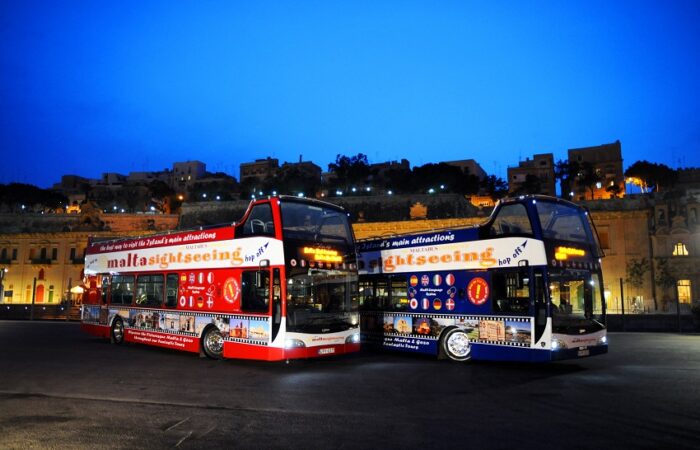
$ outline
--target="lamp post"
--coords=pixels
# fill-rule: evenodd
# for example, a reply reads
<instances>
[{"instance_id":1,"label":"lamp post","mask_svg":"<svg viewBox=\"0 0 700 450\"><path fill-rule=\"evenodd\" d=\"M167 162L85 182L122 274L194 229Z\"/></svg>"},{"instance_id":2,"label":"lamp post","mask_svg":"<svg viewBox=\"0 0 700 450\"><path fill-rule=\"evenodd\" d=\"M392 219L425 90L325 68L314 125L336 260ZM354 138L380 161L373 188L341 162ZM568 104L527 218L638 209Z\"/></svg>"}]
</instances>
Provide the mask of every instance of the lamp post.
<instances>
[{"instance_id":1,"label":"lamp post","mask_svg":"<svg viewBox=\"0 0 700 450\"><path fill-rule=\"evenodd\" d=\"M8 268L4 267L5 268L0 269L0 303L4 303L4 280L5 276L8 271Z\"/></svg>"}]
</instances>

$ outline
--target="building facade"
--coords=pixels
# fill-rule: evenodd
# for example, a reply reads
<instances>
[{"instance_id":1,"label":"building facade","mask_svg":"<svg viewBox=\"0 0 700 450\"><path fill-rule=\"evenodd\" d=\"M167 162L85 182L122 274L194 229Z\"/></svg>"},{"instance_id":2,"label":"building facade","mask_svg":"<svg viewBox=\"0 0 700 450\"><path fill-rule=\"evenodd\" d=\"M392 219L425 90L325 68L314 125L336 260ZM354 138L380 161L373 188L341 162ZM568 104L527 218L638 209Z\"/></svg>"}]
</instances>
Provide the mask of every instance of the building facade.
<instances>
[{"instance_id":1,"label":"building facade","mask_svg":"<svg viewBox=\"0 0 700 450\"><path fill-rule=\"evenodd\" d=\"M562 186L562 193L569 192L572 199L579 200L609 199L625 193L625 183L620 140L613 143L568 150L568 158L569 164L575 164L580 168L579 176L570 181L568 186ZM587 176L586 171L589 166L593 172Z\"/></svg>"},{"instance_id":2,"label":"building facade","mask_svg":"<svg viewBox=\"0 0 700 450\"><path fill-rule=\"evenodd\" d=\"M535 154L532 159L528 158L524 161L521 161L517 167L508 167L508 177L509 193L538 193L551 196L556 196L556 188L554 166L554 158L552 153ZM532 190L536 192L526 192Z\"/></svg>"},{"instance_id":3,"label":"building facade","mask_svg":"<svg viewBox=\"0 0 700 450\"><path fill-rule=\"evenodd\" d=\"M264 181L276 175L279 168L279 159L269 157L265 159L258 159L253 162L243 163L240 164L240 182L242 183L247 180L260 181Z\"/></svg>"},{"instance_id":4,"label":"building facade","mask_svg":"<svg viewBox=\"0 0 700 450\"><path fill-rule=\"evenodd\" d=\"M82 231L61 231L67 226L59 227L51 217L46 222L42 216L37 216L30 222L33 228L44 231L24 232L14 232L0 231L0 270L5 270L0 297L0 304L20 304L55 305L72 298L70 290L82 284L85 251L90 237L138 236L176 228L179 219L177 215L110 214L103 215L102 228L110 231L96 231L87 229ZM28 215L18 215L16 222L26 221Z\"/></svg>"}]
</instances>

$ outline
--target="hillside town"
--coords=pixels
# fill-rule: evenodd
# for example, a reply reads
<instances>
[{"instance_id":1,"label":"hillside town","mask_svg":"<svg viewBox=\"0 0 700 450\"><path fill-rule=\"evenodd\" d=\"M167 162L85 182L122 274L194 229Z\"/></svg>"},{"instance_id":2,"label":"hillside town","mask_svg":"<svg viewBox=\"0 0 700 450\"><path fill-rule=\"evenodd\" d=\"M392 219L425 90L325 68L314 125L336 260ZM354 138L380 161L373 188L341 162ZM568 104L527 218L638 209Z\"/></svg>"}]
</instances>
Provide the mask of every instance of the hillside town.
<instances>
[{"instance_id":1,"label":"hillside town","mask_svg":"<svg viewBox=\"0 0 700 450\"><path fill-rule=\"evenodd\" d=\"M643 314L648 313L689 314L700 301L700 240L698 222L700 186L700 168L676 169L646 161L634 162L623 172L622 144L618 142L568 150L568 159L555 161L553 153L535 153L507 169L507 180L487 173L477 161L468 159L411 166L410 160L371 162L362 153L352 156L338 155L326 172L312 161L281 162L270 157L240 164L239 176L208 172L204 161L175 162L171 168L155 172L105 173L97 180L73 174L65 175L49 190L21 184L0 185L0 266L3 276L0 302L4 305L61 305L68 307L79 304L85 251L89 237L130 236L234 222L242 217L250 200L275 195L289 195L321 199L344 207L349 212L357 239L428 230L469 226L486 220L495 203L502 197L536 194L556 196L584 205L591 212L603 250L604 292L609 313Z\"/></svg>"}]
</instances>

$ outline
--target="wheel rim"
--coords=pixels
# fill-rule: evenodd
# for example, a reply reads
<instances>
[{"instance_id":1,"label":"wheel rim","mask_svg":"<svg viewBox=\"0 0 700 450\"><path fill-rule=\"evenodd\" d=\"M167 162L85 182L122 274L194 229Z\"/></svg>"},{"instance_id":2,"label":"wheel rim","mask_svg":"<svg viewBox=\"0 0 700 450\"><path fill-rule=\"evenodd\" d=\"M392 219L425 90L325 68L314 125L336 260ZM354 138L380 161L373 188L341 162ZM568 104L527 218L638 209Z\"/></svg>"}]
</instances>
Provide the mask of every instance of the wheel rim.
<instances>
[{"instance_id":1,"label":"wheel rim","mask_svg":"<svg viewBox=\"0 0 700 450\"><path fill-rule=\"evenodd\" d=\"M208 352L212 354L217 356L221 354L223 350L224 341L223 336L219 333L215 331L210 331L206 336L204 344Z\"/></svg>"},{"instance_id":2,"label":"wheel rim","mask_svg":"<svg viewBox=\"0 0 700 450\"><path fill-rule=\"evenodd\" d=\"M120 321L116 321L114 327L113 333L114 337L115 342L121 342L123 338L123 325Z\"/></svg>"},{"instance_id":3,"label":"wheel rim","mask_svg":"<svg viewBox=\"0 0 700 450\"><path fill-rule=\"evenodd\" d=\"M455 332L450 335L447 340L447 348L450 354L457 358L465 358L469 356L471 348L470 347L470 343L468 337L465 333L461 332Z\"/></svg>"}]
</instances>

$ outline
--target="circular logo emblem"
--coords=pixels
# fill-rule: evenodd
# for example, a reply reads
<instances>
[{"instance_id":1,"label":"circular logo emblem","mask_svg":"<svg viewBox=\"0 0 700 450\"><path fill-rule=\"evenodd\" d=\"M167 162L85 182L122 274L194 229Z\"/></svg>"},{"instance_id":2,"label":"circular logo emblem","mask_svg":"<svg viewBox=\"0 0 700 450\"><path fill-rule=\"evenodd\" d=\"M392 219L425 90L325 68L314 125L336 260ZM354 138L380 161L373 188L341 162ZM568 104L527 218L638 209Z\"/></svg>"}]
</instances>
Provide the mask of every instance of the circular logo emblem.
<instances>
[{"instance_id":1,"label":"circular logo emblem","mask_svg":"<svg viewBox=\"0 0 700 450\"><path fill-rule=\"evenodd\" d=\"M430 281L430 279L428 275L423 275L421 278L421 285L424 286L428 286Z\"/></svg>"},{"instance_id":2,"label":"circular logo emblem","mask_svg":"<svg viewBox=\"0 0 700 450\"><path fill-rule=\"evenodd\" d=\"M413 286L417 286L418 282L418 277L416 275L412 275L410 278L410 285Z\"/></svg>"},{"instance_id":3,"label":"circular logo emblem","mask_svg":"<svg viewBox=\"0 0 700 450\"><path fill-rule=\"evenodd\" d=\"M468 285L467 288L468 297L471 303L475 305L480 305L484 304L487 300L489 296L489 287L488 283L484 279L480 277L476 277L471 280Z\"/></svg>"},{"instance_id":4,"label":"circular logo emblem","mask_svg":"<svg viewBox=\"0 0 700 450\"><path fill-rule=\"evenodd\" d=\"M447 300L446 299L445 305L447 310L451 311L454 310L455 306L455 303L453 299L451 298Z\"/></svg>"},{"instance_id":5,"label":"circular logo emblem","mask_svg":"<svg viewBox=\"0 0 700 450\"><path fill-rule=\"evenodd\" d=\"M410 301L409 306L410 304L410 308L414 310L418 308L418 300L414 298L413 297Z\"/></svg>"},{"instance_id":6,"label":"circular logo emblem","mask_svg":"<svg viewBox=\"0 0 700 450\"><path fill-rule=\"evenodd\" d=\"M223 296L226 302L231 304L235 304L239 300L240 294L240 288L238 283L235 278L227 278L223 286Z\"/></svg>"},{"instance_id":7,"label":"circular logo emblem","mask_svg":"<svg viewBox=\"0 0 700 450\"><path fill-rule=\"evenodd\" d=\"M442 306L442 303L440 299L435 299L433 302L433 308L436 310L440 310Z\"/></svg>"},{"instance_id":8,"label":"circular logo emblem","mask_svg":"<svg viewBox=\"0 0 700 450\"><path fill-rule=\"evenodd\" d=\"M436 286L440 286L442 283L442 276L438 274L435 274L433 277L433 284Z\"/></svg>"},{"instance_id":9,"label":"circular logo emblem","mask_svg":"<svg viewBox=\"0 0 700 450\"><path fill-rule=\"evenodd\" d=\"M451 273L445 277L445 281L448 286L453 286L455 282L455 276Z\"/></svg>"}]
</instances>

